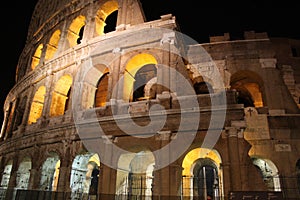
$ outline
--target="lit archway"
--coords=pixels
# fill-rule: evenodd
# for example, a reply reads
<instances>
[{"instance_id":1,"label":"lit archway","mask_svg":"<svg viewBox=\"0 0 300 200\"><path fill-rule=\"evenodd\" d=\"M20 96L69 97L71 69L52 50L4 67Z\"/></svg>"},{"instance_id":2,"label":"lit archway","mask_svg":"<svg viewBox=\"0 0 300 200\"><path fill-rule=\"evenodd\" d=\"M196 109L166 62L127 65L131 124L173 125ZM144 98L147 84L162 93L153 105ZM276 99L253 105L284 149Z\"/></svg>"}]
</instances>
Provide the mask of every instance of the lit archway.
<instances>
[{"instance_id":1,"label":"lit archway","mask_svg":"<svg viewBox=\"0 0 300 200\"><path fill-rule=\"evenodd\" d=\"M245 107L262 107L264 106L263 95L263 89L262 91L263 85L263 81L259 75L254 72L246 70L242 70L237 72L231 76L230 85L231 85L231 89L236 90L238 93L238 103L244 104Z\"/></svg>"},{"instance_id":2,"label":"lit archway","mask_svg":"<svg viewBox=\"0 0 300 200\"><path fill-rule=\"evenodd\" d=\"M213 87L211 83L211 82L213 82L206 77L200 76L193 78L193 87L195 91L196 94L210 94L214 92Z\"/></svg>"},{"instance_id":3,"label":"lit archway","mask_svg":"<svg viewBox=\"0 0 300 200\"><path fill-rule=\"evenodd\" d=\"M45 86L40 86L38 90L37 90L35 94L32 102L31 105L28 121L28 124L36 123L39 118L41 117L44 105L45 98L46 88Z\"/></svg>"},{"instance_id":4,"label":"lit archway","mask_svg":"<svg viewBox=\"0 0 300 200\"><path fill-rule=\"evenodd\" d=\"M39 186L40 190L49 191L56 191L57 189L58 180L59 176L60 160L58 155L54 152L50 152L48 157L43 164L41 170L41 175L40 184Z\"/></svg>"},{"instance_id":5,"label":"lit archway","mask_svg":"<svg viewBox=\"0 0 300 200\"><path fill-rule=\"evenodd\" d=\"M135 93L136 89L141 88L144 90L146 84L150 81L155 77L156 77L156 69L157 61L153 55L145 53L141 53L141 54L136 55L132 58L129 61L126 66L124 74L124 80L123 97L124 101L133 101L134 95L134 91ZM145 91L142 91L135 98L138 96L141 98L143 94L145 98ZM138 78L141 80L136 80Z\"/></svg>"},{"instance_id":6,"label":"lit archway","mask_svg":"<svg viewBox=\"0 0 300 200\"><path fill-rule=\"evenodd\" d=\"M117 176L116 187L116 192L117 198L134 198L138 196L145 196L145 199L152 199L152 189L153 175L155 160L153 153L149 151L141 151L137 153L129 153L121 155L118 162Z\"/></svg>"},{"instance_id":7,"label":"lit archway","mask_svg":"<svg viewBox=\"0 0 300 200\"><path fill-rule=\"evenodd\" d=\"M52 58L56 52L57 51L60 38L61 32L60 30L56 30L52 35L50 39L48 45L47 43L47 47L45 55L45 60L48 60Z\"/></svg>"},{"instance_id":8,"label":"lit archway","mask_svg":"<svg viewBox=\"0 0 300 200\"><path fill-rule=\"evenodd\" d=\"M118 9L118 1L114 0L110 0L103 4L97 12L95 19L96 23L96 31L98 35L102 35L107 32L108 32L105 28L107 24L106 23L107 18L111 15L114 15L114 18L116 18ZM111 28L116 26L116 24L108 24L109 27L112 27L108 29L111 30L113 29ZM112 20L115 22L116 22L116 20Z\"/></svg>"},{"instance_id":9,"label":"lit archway","mask_svg":"<svg viewBox=\"0 0 300 200\"><path fill-rule=\"evenodd\" d=\"M68 103L70 98L70 94L72 82L72 77L69 75L64 75L59 79L55 85L54 90L52 94L52 98L50 110L50 116L58 116L63 115L68 108Z\"/></svg>"},{"instance_id":10,"label":"lit archway","mask_svg":"<svg viewBox=\"0 0 300 200\"><path fill-rule=\"evenodd\" d=\"M190 198L192 199L197 197L205 199L209 196L213 199L218 198L223 195L223 174L220 166L221 164L221 158L217 151L203 148L198 148L189 152L185 157L182 164L183 169L182 176L182 194L181 194L183 198Z\"/></svg>"},{"instance_id":11,"label":"lit archway","mask_svg":"<svg viewBox=\"0 0 300 200\"><path fill-rule=\"evenodd\" d=\"M6 189L8 186L11 174L13 162L13 160L9 160L7 164L5 165L2 177L1 184L1 188L2 188Z\"/></svg>"},{"instance_id":12,"label":"lit archway","mask_svg":"<svg viewBox=\"0 0 300 200\"><path fill-rule=\"evenodd\" d=\"M97 88L95 96L95 107L102 107L106 105L108 90L109 76L109 72L108 68L106 68L103 74L99 80L97 86Z\"/></svg>"},{"instance_id":13,"label":"lit archway","mask_svg":"<svg viewBox=\"0 0 300 200\"><path fill-rule=\"evenodd\" d=\"M21 189L26 190L28 186L30 175L31 165L32 167L31 159L28 157L24 157L22 160L22 161L19 166L17 173L16 182L16 189Z\"/></svg>"},{"instance_id":14,"label":"lit archway","mask_svg":"<svg viewBox=\"0 0 300 200\"><path fill-rule=\"evenodd\" d=\"M67 37L69 43L69 47L73 47L81 43L81 38L82 40L85 24L85 20L86 20L85 16L80 15L72 21L71 25L69 27Z\"/></svg>"},{"instance_id":15,"label":"lit archway","mask_svg":"<svg viewBox=\"0 0 300 200\"><path fill-rule=\"evenodd\" d=\"M269 191L281 191L280 181L279 176L278 170L274 163L270 160L266 159L264 159L252 156L252 161L254 165L258 168L261 173L262 178L266 185Z\"/></svg>"},{"instance_id":16,"label":"lit archway","mask_svg":"<svg viewBox=\"0 0 300 200\"><path fill-rule=\"evenodd\" d=\"M43 48L43 44L40 44L37 48L32 58L31 65L31 69L34 70L39 63L40 61Z\"/></svg>"},{"instance_id":17,"label":"lit archway","mask_svg":"<svg viewBox=\"0 0 300 200\"><path fill-rule=\"evenodd\" d=\"M98 183L99 178L100 160L99 156L96 154L91 153L87 153L85 154L77 155L74 160L72 165L71 176L70 184L70 188L72 188L72 199L77 199L83 196L87 197L89 194L92 195L97 193Z\"/></svg>"}]
</instances>

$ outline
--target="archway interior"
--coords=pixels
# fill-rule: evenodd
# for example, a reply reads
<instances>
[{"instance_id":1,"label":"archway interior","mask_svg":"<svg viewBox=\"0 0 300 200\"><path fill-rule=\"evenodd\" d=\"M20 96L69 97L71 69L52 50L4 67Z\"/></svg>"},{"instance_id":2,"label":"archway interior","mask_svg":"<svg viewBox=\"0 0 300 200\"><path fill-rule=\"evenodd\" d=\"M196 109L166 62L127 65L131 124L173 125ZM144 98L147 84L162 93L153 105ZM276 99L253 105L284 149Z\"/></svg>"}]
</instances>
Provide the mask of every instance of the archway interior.
<instances>
[{"instance_id":1,"label":"archway interior","mask_svg":"<svg viewBox=\"0 0 300 200\"><path fill-rule=\"evenodd\" d=\"M40 183L40 189L46 191L56 191L57 187L58 179L59 175L60 161L59 156L54 152L50 152L48 157L43 164L42 167Z\"/></svg>"},{"instance_id":2,"label":"archway interior","mask_svg":"<svg viewBox=\"0 0 300 200\"><path fill-rule=\"evenodd\" d=\"M97 194L99 175L100 163L100 159L98 155L99 154L87 153L85 154L81 154L76 156L72 164L70 187L72 190L72 197L73 199L78 197L78 198L82 196L82 194Z\"/></svg>"},{"instance_id":3,"label":"archway interior","mask_svg":"<svg viewBox=\"0 0 300 200\"><path fill-rule=\"evenodd\" d=\"M1 188L5 188L4 189L8 187L8 184L10 179L12 168L13 161L11 159L6 165L3 172L1 183Z\"/></svg>"},{"instance_id":4,"label":"archway interior","mask_svg":"<svg viewBox=\"0 0 300 200\"><path fill-rule=\"evenodd\" d=\"M146 84L151 81L151 84L154 84L152 80L157 74L156 66L157 64L155 57L150 54L145 53L141 53L141 54L136 55L130 59L126 66L124 74L124 80L123 97L124 101L133 101L138 99L141 100L145 98L149 98L150 97L145 97L145 93L144 89Z\"/></svg>"},{"instance_id":5,"label":"archway interior","mask_svg":"<svg viewBox=\"0 0 300 200\"><path fill-rule=\"evenodd\" d=\"M220 167L221 162L221 158L217 151L203 148L198 148L189 152L185 157L182 165L183 169L182 178L182 197L188 197L195 198L206 199L210 197L211 199L218 198L223 195L223 183L222 179L223 179L222 171Z\"/></svg>"},{"instance_id":6,"label":"archway interior","mask_svg":"<svg viewBox=\"0 0 300 200\"><path fill-rule=\"evenodd\" d=\"M16 187L14 188L21 189L27 189L29 181L30 175L30 171L32 166L31 159L29 157L25 157L20 164L17 172L16 183Z\"/></svg>"},{"instance_id":7,"label":"archway interior","mask_svg":"<svg viewBox=\"0 0 300 200\"><path fill-rule=\"evenodd\" d=\"M264 106L263 97L263 81L259 75L254 72L246 70L242 70L237 72L231 76L230 85L231 85L231 89L236 90L238 94L237 99L239 104L244 104L244 107L262 107Z\"/></svg>"},{"instance_id":8,"label":"archway interior","mask_svg":"<svg viewBox=\"0 0 300 200\"><path fill-rule=\"evenodd\" d=\"M258 168L261 174L262 178L266 185L269 191L281 191L280 181L277 167L275 165L273 162L267 159L252 157L252 161L254 165Z\"/></svg>"},{"instance_id":9,"label":"archway interior","mask_svg":"<svg viewBox=\"0 0 300 200\"><path fill-rule=\"evenodd\" d=\"M152 189L153 175L155 160L153 153L149 151L141 151L137 153L132 153L122 154L119 159L118 164L117 176L116 189L116 195L120 197L128 197L145 196L150 198L152 195Z\"/></svg>"}]
</instances>

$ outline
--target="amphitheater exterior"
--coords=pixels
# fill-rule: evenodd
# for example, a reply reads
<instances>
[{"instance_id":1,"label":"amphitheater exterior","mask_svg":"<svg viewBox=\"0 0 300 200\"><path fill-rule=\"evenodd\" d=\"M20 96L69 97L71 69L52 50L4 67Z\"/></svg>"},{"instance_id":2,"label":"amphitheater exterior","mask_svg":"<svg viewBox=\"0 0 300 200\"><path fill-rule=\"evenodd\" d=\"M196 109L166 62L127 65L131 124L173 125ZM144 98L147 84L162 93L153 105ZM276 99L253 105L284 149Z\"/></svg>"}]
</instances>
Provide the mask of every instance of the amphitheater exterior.
<instances>
[{"instance_id":1,"label":"amphitheater exterior","mask_svg":"<svg viewBox=\"0 0 300 200\"><path fill-rule=\"evenodd\" d=\"M210 37L208 43L199 44L181 32L176 17L168 13L153 21L146 21L142 1L134 0L52 0L39 0L32 15L25 46L20 56L16 70L16 83L7 96L4 106L4 117L0 138L0 199L64 199L112 199L116 200L139 199L212 199L216 200L239 199L300 199L300 41L288 38L272 38L265 32L245 31L243 38L235 39L228 33Z\"/></svg>"}]
</instances>

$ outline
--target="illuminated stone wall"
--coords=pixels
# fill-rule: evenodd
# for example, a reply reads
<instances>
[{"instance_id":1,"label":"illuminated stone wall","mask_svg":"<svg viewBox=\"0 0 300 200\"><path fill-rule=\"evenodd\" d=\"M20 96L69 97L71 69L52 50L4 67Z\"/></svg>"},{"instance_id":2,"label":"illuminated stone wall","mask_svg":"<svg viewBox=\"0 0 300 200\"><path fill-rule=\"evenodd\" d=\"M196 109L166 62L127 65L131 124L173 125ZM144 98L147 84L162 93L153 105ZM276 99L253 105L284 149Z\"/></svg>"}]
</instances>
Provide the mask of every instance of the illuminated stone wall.
<instances>
[{"instance_id":1,"label":"illuminated stone wall","mask_svg":"<svg viewBox=\"0 0 300 200\"><path fill-rule=\"evenodd\" d=\"M5 112L0 138L0 170L1 188L37 190L65 192L73 192L73 200L79 192L90 193L92 171L99 168L97 191L103 195L123 195L143 193L150 196L196 196L200 194L204 197L211 195L211 191L206 193L200 186L205 183L209 189L215 188L215 194L227 197L230 191L282 191L290 198L299 198L297 179L300 147L299 134L300 130L299 103L300 94L299 83L299 41L270 39L266 33L245 32L243 40L231 40L229 33L219 36L211 37L210 43L189 45L185 48L189 60L183 59L174 52L180 52L182 43L175 33L178 28L175 16L165 15L154 21L146 22L139 2L134 0L80 1L52 1L40 0L35 9L28 33L27 42L21 55L16 74L17 82L8 95L3 107ZM183 109L184 113L199 112L200 118L193 142L178 158L164 168L159 168L159 160L152 152L175 140L181 115L179 101L193 102L190 96L176 96L176 90L184 90L184 84L169 81L175 77L168 68L177 70L195 90L199 111L192 108ZM166 129L148 133L151 137L131 137L117 125L129 125L132 116L136 124L145 126L149 121L149 112L152 106L156 109L163 107L167 112ZM215 132L208 131L212 112L222 110L226 106L226 115L215 145L210 149L201 146L207 136ZM86 134L84 139L94 141L102 152L94 152L86 146L75 122L78 117L81 121L82 129ZM106 19L116 11L118 15L115 20L115 30L105 33ZM114 144L132 153L118 154L107 158ZM107 137L95 138L91 131L99 127L100 120ZM211 100L220 98L224 90L226 94L226 105L218 100L214 108ZM196 50L202 47L211 57L210 61ZM197 181L207 175L211 176L214 183ZM117 165L115 169L105 165L105 159L111 160ZM140 31L155 28L162 28L161 32L152 33ZM113 117L122 118L121 124L116 124ZM173 53L162 51L162 47L173 49ZM161 118L152 118L153 123L159 123ZM140 130L132 130L135 135L140 134ZM143 88L136 94L135 88ZM221 76L214 76L217 70ZM136 82L136 78L140 80L140 86ZM175 88L172 92L167 86ZM223 79L216 83L214 79Z\"/></svg>"}]
</instances>

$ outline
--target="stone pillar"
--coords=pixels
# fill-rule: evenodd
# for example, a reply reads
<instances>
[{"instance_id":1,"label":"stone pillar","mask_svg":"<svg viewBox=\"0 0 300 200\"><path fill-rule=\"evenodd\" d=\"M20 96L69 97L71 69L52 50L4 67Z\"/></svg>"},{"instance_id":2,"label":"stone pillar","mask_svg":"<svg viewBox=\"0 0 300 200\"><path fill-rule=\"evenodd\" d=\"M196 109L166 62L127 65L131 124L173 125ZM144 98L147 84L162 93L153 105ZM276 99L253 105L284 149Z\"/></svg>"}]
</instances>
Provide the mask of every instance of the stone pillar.
<instances>
[{"instance_id":1,"label":"stone pillar","mask_svg":"<svg viewBox=\"0 0 300 200\"><path fill-rule=\"evenodd\" d=\"M238 144L238 129L234 127L231 127L227 128L227 140L229 157L230 169L231 189L231 190L236 191L240 191L242 186L241 179L240 159L240 156Z\"/></svg>"},{"instance_id":2,"label":"stone pillar","mask_svg":"<svg viewBox=\"0 0 300 200\"><path fill-rule=\"evenodd\" d=\"M111 95L111 99L122 99L123 93L123 88L120 87L120 85L117 85L120 79L120 78L124 78L123 75L124 74L120 74L121 58L121 49L117 48L116 47L113 51L113 54L114 52L116 58L117 58L112 64L110 73L112 74L111 77L111 83L109 87L110 90L107 90L112 92Z\"/></svg>"},{"instance_id":3,"label":"stone pillar","mask_svg":"<svg viewBox=\"0 0 300 200\"><path fill-rule=\"evenodd\" d=\"M170 70L169 68L171 67L170 64L171 55L170 50L171 50L171 46L174 42L174 36L171 31L171 33L165 33L163 36L163 37L160 42L163 51L162 56L162 61L161 66L158 66L157 75L157 84L158 82L157 90L157 94L162 94L162 92L167 91L169 91L170 87Z\"/></svg>"},{"instance_id":4,"label":"stone pillar","mask_svg":"<svg viewBox=\"0 0 300 200\"><path fill-rule=\"evenodd\" d=\"M30 91L28 96L27 103L25 107L24 113L21 125L22 127L22 131L21 131L23 135L23 131L25 132L26 127L28 124L28 120L31 109L32 102L36 91L35 92L35 87L32 85L31 84L29 91Z\"/></svg>"},{"instance_id":5,"label":"stone pillar","mask_svg":"<svg viewBox=\"0 0 300 200\"><path fill-rule=\"evenodd\" d=\"M86 43L89 40L95 36L96 29L95 31L96 26L95 21L95 17L93 16L87 16L87 20L86 20L83 34L84 34L82 39L82 43Z\"/></svg>"},{"instance_id":6,"label":"stone pillar","mask_svg":"<svg viewBox=\"0 0 300 200\"><path fill-rule=\"evenodd\" d=\"M59 192L63 192L70 193L71 191L70 184L70 180L72 168L72 164L73 158L71 155L70 150L71 152L71 145L72 145L71 141L63 141L64 149L64 156L65 157L61 158L61 162L59 170L59 177L58 181L57 190Z\"/></svg>"},{"instance_id":7,"label":"stone pillar","mask_svg":"<svg viewBox=\"0 0 300 200\"><path fill-rule=\"evenodd\" d=\"M154 172L153 193L154 199L158 199L162 200L165 199L169 199L170 196L177 196L178 194L177 187L178 183L171 181L175 181L178 180L178 174L180 170L180 178L181 176L181 169L177 167L179 166L174 165L170 165L163 167L160 162L161 161L163 160L164 162L169 160L170 156L170 152L168 150L168 153L162 154L161 154L156 158L156 162L154 168ZM162 147L166 148L170 142L171 138L171 131L160 131L156 137L156 140L159 140L161 149ZM172 189L170 188L175 187Z\"/></svg>"},{"instance_id":8,"label":"stone pillar","mask_svg":"<svg viewBox=\"0 0 300 200\"><path fill-rule=\"evenodd\" d=\"M41 176L41 170L40 172L39 168L35 167L31 169L30 172L30 176L28 186L28 190L35 190L39 189L39 185Z\"/></svg>"},{"instance_id":9,"label":"stone pillar","mask_svg":"<svg viewBox=\"0 0 300 200\"><path fill-rule=\"evenodd\" d=\"M103 162L100 163L100 168L98 184L98 199L113 200L115 199L116 187L117 170L112 168L106 164L109 163L114 163L117 159L118 161L119 155L114 155L112 143L105 141L108 138L104 139L102 146L103 145L105 145L103 149L103 155L104 155L101 159Z\"/></svg>"},{"instance_id":10,"label":"stone pillar","mask_svg":"<svg viewBox=\"0 0 300 200\"><path fill-rule=\"evenodd\" d=\"M102 199L109 200L113 200L115 199L116 183L116 179L117 171L114 169L113 169L102 163L100 165L99 181L98 188L98 194L99 200Z\"/></svg>"},{"instance_id":11,"label":"stone pillar","mask_svg":"<svg viewBox=\"0 0 300 200\"><path fill-rule=\"evenodd\" d=\"M182 191L181 192L182 176L182 171L183 169L181 165L174 163L169 166L170 170L170 184L171 182L170 188L170 192L171 196L180 196Z\"/></svg>"}]
</instances>

